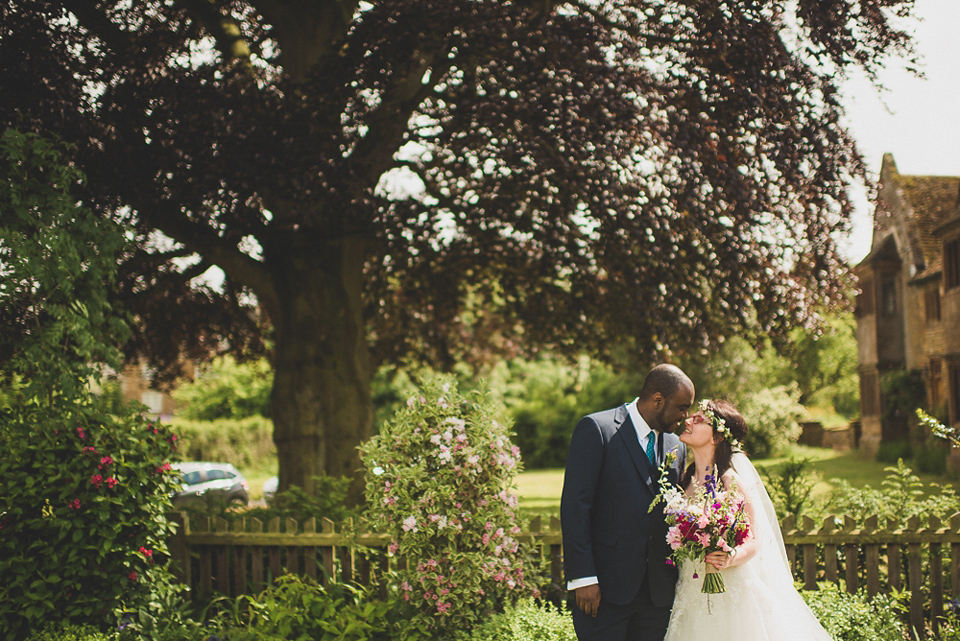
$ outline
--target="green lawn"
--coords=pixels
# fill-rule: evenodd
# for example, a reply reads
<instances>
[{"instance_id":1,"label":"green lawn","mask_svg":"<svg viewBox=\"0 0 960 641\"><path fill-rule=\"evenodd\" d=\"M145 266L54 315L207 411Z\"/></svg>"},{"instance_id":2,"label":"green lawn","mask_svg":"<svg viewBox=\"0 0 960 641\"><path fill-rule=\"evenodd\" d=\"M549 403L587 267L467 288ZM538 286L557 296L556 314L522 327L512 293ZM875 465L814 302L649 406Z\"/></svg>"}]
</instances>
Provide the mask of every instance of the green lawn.
<instances>
[{"instance_id":1,"label":"green lawn","mask_svg":"<svg viewBox=\"0 0 960 641\"><path fill-rule=\"evenodd\" d=\"M890 465L865 458L855 451L841 452L829 449L795 446L788 456L755 461L756 466L761 470L781 463L791 457L796 459L805 458L811 459L811 469L817 472L822 480L815 488L815 494L824 495L833 489L832 479L842 479L859 488L869 486L879 488L886 475L884 469ZM536 515L559 515L559 506L564 472L562 468L524 471L517 480L520 510L525 517ZM948 478L926 474L917 474L932 492L938 486L945 484L957 485L956 481Z\"/></svg>"}]
</instances>

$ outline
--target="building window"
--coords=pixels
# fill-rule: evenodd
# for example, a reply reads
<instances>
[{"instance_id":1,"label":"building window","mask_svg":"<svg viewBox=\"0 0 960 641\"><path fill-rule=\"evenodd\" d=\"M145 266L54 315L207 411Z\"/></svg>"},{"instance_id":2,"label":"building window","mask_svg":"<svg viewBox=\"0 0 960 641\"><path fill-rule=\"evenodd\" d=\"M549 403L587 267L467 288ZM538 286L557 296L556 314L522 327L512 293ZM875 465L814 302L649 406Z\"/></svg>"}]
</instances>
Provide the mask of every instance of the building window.
<instances>
[{"instance_id":1,"label":"building window","mask_svg":"<svg viewBox=\"0 0 960 641\"><path fill-rule=\"evenodd\" d=\"M860 376L860 388L861 414L864 416L876 416L880 414L879 401L879 395L878 376L876 372L871 371L867 372L862 372Z\"/></svg>"},{"instance_id":2,"label":"building window","mask_svg":"<svg viewBox=\"0 0 960 641\"><path fill-rule=\"evenodd\" d=\"M955 423L960 422L960 361L953 361L948 366L949 395L950 399L950 417L951 423Z\"/></svg>"},{"instance_id":3,"label":"building window","mask_svg":"<svg viewBox=\"0 0 960 641\"><path fill-rule=\"evenodd\" d=\"M926 320L929 322L937 322L941 320L940 291L938 281L932 285L928 285L925 291L925 302Z\"/></svg>"},{"instance_id":4,"label":"building window","mask_svg":"<svg viewBox=\"0 0 960 641\"><path fill-rule=\"evenodd\" d=\"M943 381L941 360L936 358L931 358L929 362L929 392L930 406L935 412L943 401L942 389Z\"/></svg>"},{"instance_id":5,"label":"building window","mask_svg":"<svg viewBox=\"0 0 960 641\"><path fill-rule=\"evenodd\" d=\"M945 289L949 289L960 286L960 238L958 238L944 243L943 256L944 283Z\"/></svg>"},{"instance_id":6,"label":"building window","mask_svg":"<svg viewBox=\"0 0 960 641\"><path fill-rule=\"evenodd\" d=\"M857 297L856 314L859 316L873 315L875 313L873 279L865 279L860 282L861 290Z\"/></svg>"},{"instance_id":7,"label":"building window","mask_svg":"<svg viewBox=\"0 0 960 641\"><path fill-rule=\"evenodd\" d=\"M893 315L897 312L896 281L892 279L884 279L881 288L881 307L883 314L888 316Z\"/></svg>"}]
</instances>

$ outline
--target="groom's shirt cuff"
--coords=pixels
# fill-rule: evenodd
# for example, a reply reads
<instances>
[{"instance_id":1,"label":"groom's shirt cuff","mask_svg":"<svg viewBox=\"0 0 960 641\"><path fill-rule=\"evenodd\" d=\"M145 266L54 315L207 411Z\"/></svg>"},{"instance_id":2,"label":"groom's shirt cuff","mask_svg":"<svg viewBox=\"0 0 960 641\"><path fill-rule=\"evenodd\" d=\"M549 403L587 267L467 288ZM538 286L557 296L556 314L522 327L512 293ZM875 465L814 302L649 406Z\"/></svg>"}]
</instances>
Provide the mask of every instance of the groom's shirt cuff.
<instances>
[{"instance_id":1,"label":"groom's shirt cuff","mask_svg":"<svg viewBox=\"0 0 960 641\"><path fill-rule=\"evenodd\" d=\"M594 576L588 577L580 578L569 581L568 580L567 587L568 590L575 590L578 588L596 584L598 583L598 577Z\"/></svg>"}]
</instances>

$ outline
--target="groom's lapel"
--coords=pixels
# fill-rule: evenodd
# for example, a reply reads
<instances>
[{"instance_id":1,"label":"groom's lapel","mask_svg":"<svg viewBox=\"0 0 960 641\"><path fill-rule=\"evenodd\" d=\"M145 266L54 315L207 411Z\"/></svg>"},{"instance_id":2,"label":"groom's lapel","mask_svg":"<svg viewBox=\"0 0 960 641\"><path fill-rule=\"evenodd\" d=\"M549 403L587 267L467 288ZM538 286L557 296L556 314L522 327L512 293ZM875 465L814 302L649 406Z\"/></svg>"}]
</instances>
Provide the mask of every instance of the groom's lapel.
<instances>
[{"instance_id":1,"label":"groom's lapel","mask_svg":"<svg viewBox=\"0 0 960 641\"><path fill-rule=\"evenodd\" d=\"M679 477L685 462L682 448L684 447L676 435L664 433L662 440L665 454L674 451L677 455L674 461L668 470L668 480L675 485L679 482Z\"/></svg>"},{"instance_id":2,"label":"groom's lapel","mask_svg":"<svg viewBox=\"0 0 960 641\"><path fill-rule=\"evenodd\" d=\"M621 406L614 419L617 425L618 437L622 439L627 450L641 478L646 484L654 495L658 494L653 475L653 469L647 457L639 443L635 428L625 408Z\"/></svg>"}]
</instances>

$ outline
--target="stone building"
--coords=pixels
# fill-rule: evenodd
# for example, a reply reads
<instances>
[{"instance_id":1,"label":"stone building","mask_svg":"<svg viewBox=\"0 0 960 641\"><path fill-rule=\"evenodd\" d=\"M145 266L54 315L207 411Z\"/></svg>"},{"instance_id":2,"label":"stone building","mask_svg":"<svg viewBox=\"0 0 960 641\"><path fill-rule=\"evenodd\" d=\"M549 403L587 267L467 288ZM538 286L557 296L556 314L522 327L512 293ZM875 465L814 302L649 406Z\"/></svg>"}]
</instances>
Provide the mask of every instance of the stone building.
<instances>
[{"instance_id":1,"label":"stone building","mask_svg":"<svg viewBox=\"0 0 960 641\"><path fill-rule=\"evenodd\" d=\"M960 426L960 177L900 175L891 154L884 155L870 252L855 269L860 288L856 310L861 416L860 448L875 453L881 442L904 440L909 437L910 412L898 411L898 401L912 397L932 414L948 419L951 425ZM885 394L883 382L889 383Z\"/></svg>"}]
</instances>

